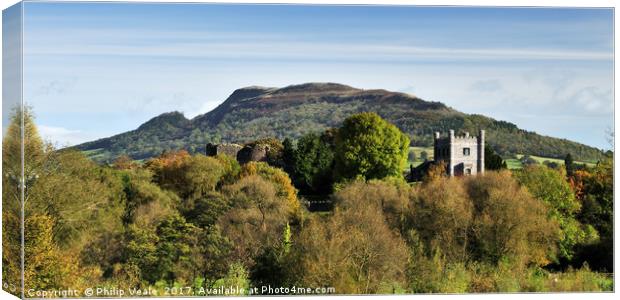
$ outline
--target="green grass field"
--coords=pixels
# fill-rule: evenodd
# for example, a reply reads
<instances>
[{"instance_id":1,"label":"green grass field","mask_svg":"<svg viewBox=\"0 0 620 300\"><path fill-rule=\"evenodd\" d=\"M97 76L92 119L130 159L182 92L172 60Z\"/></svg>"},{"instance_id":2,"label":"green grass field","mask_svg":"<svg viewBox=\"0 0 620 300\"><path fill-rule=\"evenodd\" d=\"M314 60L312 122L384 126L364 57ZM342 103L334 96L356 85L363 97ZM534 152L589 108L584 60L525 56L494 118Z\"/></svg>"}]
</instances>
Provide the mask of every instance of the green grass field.
<instances>
[{"instance_id":1,"label":"green grass field","mask_svg":"<svg viewBox=\"0 0 620 300\"><path fill-rule=\"evenodd\" d=\"M546 161L550 162L554 162L558 164L559 165L564 165L564 160L562 159L544 157L538 156L530 155L531 158L535 160L540 164L542 164ZM521 169L523 166L521 162L518 160L521 159L524 155L522 154L518 154L517 156L516 154L517 159L506 159L506 163L507 163L509 169ZM585 164L589 167L595 166L595 162L575 161L575 163L580 164Z\"/></svg>"},{"instance_id":2,"label":"green grass field","mask_svg":"<svg viewBox=\"0 0 620 300\"><path fill-rule=\"evenodd\" d=\"M517 159L506 159L505 161L507 165L508 169L521 169L523 166L521 162Z\"/></svg>"},{"instance_id":3,"label":"green grass field","mask_svg":"<svg viewBox=\"0 0 620 300\"><path fill-rule=\"evenodd\" d=\"M102 148L96 148L98 149L86 150L81 152L89 158L94 159L100 158L104 156L103 153L102 153L104 149Z\"/></svg>"},{"instance_id":4,"label":"green grass field","mask_svg":"<svg viewBox=\"0 0 620 300\"><path fill-rule=\"evenodd\" d=\"M431 160L433 159L433 147L410 147L410 151L413 151L415 154L415 160L407 160L406 170L408 170L410 165L412 165L415 167L423 163L423 161L421 158L421 152L426 151L428 155L428 159ZM505 159L508 169L519 169L523 168L523 164L519 160L525 155L519 154L515 156L518 158L513 158ZM545 161L554 162L560 165L564 165L564 160L562 159L545 157L530 155L530 157L538 162L538 163L543 164ZM575 161L575 163L582 164L586 164L587 166L591 166L595 165L595 162L583 161Z\"/></svg>"},{"instance_id":5,"label":"green grass field","mask_svg":"<svg viewBox=\"0 0 620 300\"><path fill-rule=\"evenodd\" d=\"M415 154L415 160L412 160L414 161L408 159L407 163L405 167L406 171L408 171L411 164L415 167L416 167L424 162L425 161L421 159L421 152L426 151L429 160L433 160L433 148L431 147L409 147L409 151L413 151Z\"/></svg>"}]
</instances>

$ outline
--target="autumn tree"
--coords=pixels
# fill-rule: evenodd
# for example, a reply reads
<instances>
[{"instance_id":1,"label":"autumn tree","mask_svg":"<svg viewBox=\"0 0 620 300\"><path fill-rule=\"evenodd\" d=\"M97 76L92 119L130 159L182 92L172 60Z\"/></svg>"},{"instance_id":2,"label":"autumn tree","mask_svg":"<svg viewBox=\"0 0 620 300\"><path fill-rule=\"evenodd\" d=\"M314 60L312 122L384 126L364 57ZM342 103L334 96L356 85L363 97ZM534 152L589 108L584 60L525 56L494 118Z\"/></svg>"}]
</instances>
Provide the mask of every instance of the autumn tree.
<instances>
[{"instance_id":1,"label":"autumn tree","mask_svg":"<svg viewBox=\"0 0 620 300\"><path fill-rule=\"evenodd\" d=\"M304 227L299 238L298 250L301 254L302 284L309 286L325 287L332 286L338 293L353 294L393 293L404 286L405 262L408 256L407 248L403 240L398 233L390 229L380 207L376 205L363 205L347 208L336 207L333 216L326 217L314 216Z\"/></svg>"},{"instance_id":2,"label":"autumn tree","mask_svg":"<svg viewBox=\"0 0 620 300\"><path fill-rule=\"evenodd\" d=\"M46 288L60 288L69 285L78 286L76 281L79 273L82 280L89 277L89 272L82 268L77 259L82 248L89 242L87 237L96 236L103 232L113 232L121 229L120 217L123 213L122 185L119 179L102 170L92 162L76 151L67 149L59 152L39 137L30 108L15 113L3 141L3 224L7 234L12 236L2 236L8 240L19 241L19 227L4 222L19 221L19 199L18 195L21 164L20 153L23 132L25 195L25 248L26 256L30 255L31 276L26 279L30 284ZM4 261L19 262L19 248L4 248L9 243L3 243L3 250L7 250L3 257ZM20 280L11 280L11 270L10 263L6 269L7 279L17 284ZM23 131L19 128L23 121Z\"/></svg>"},{"instance_id":3,"label":"autumn tree","mask_svg":"<svg viewBox=\"0 0 620 300\"><path fill-rule=\"evenodd\" d=\"M524 266L531 264L542 266L548 264L556 251L558 226L557 222L548 219L548 210L544 203L532 197L511 175L507 170L500 172L488 172L481 176L473 176L465 179L465 187L470 198L473 202L474 214L472 228L471 254L475 259L495 264L499 263L503 259L508 259L514 262L516 266Z\"/></svg>"},{"instance_id":4,"label":"autumn tree","mask_svg":"<svg viewBox=\"0 0 620 300\"><path fill-rule=\"evenodd\" d=\"M184 151L167 153L146 163L147 168L154 172L154 180L162 187L173 191L179 195L182 199L187 199L199 197L215 190L222 179L227 175L227 171L234 171L223 164L224 160L221 158L208 157L201 154L191 156Z\"/></svg>"},{"instance_id":5,"label":"autumn tree","mask_svg":"<svg viewBox=\"0 0 620 300\"><path fill-rule=\"evenodd\" d=\"M54 171L49 162L52 162L53 149L52 145L48 143L44 143L39 134L34 121L34 116L31 108L26 107L23 109L16 109L12 112L9 125L5 134L3 134L3 155L2 159L3 185L3 209L11 209L15 213L19 212L19 204L20 200L19 183L22 178L25 182L25 196L29 197L29 188L38 178ZM22 145L23 147L23 162L22 159ZM23 174L22 171L22 161L23 163Z\"/></svg>"},{"instance_id":6,"label":"autumn tree","mask_svg":"<svg viewBox=\"0 0 620 300\"><path fill-rule=\"evenodd\" d=\"M221 229L224 236L228 238L234 245L233 256L236 260L241 261L246 267L250 267L254 264L254 260L265 247L270 247L278 243L280 235L289 220L288 210L290 209L285 195L280 194L276 185L256 174L245 176L236 183L232 185L224 187L224 193L231 201L231 209L219 218L217 224Z\"/></svg>"},{"instance_id":7,"label":"autumn tree","mask_svg":"<svg viewBox=\"0 0 620 300\"><path fill-rule=\"evenodd\" d=\"M429 182L443 178L447 177L448 175L448 167L446 162L442 160L441 161L430 164L426 173L423 178L424 183L425 182Z\"/></svg>"},{"instance_id":8,"label":"autumn tree","mask_svg":"<svg viewBox=\"0 0 620 300\"><path fill-rule=\"evenodd\" d=\"M453 261L464 262L469 258L469 236L471 227L473 223L474 207L460 179L444 177L440 177L425 182L412 193L411 202L411 208L407 212L407 216L409 227L417 232L420 241L424 243L425 255L432 256L437 250L448 259Z\"/></svg>"},{"instance_id":9,"label":"autumn tree","mask_svg":"<svg viewBox=\"0 0 620 300\"><path fill-rule=\"evenodd\" d=\"M54 243L52 237L53 220L49 217L44 215L32 215L25 219L25 240L24 277L25 289L44 290L65 287L67 283L66 273L65 275L62 269L67 267L62 265L58 247Z\"/></svg>"},{"instance_id":10,"label":"autumn tree","mask_svg":"<svg viewBox=\"0 0 620 300\"><path fill-rule=\"evenodd\" d=\"M175 213L178 205L181 201L177 195L170 191L161 189L159 186L150 181L150 174L143 171L133 171L122 175L125 195L125 208L123 218L124 223L135 224L139 226L152 228L165 218Z\"/></svg>"},{"instance_id":11,"label":"autumn tree","mask_svg":"<svg viewBox=\"0 0 620 300\"><path fill-rule=\"evenodd\" d=\"M398 181L392 181L372 180L368 182L358 181L350 183L333 195L333 200L336 205L342 209L350 209L354 210L364 206L378 207L385 218L385 220L391 229L401 232L404 231L406 213L410 210L410 197L412 191L408 185Z\"/></svg>"},{"instance_id":12,"label":"autumn tree","mask_svg":"<svg viewBox=\"0 0 620 300\"><path fill-rule=\"evenodd\" d=\"M580 222L591 225L599 232L600 238L600 242L586 246L579 250L579 257L575 260L578 262L587 262L593 268L609 272L614 270L613 261L613 238L614 228L613 224L614 216L613 209L614 205L613 160L613 156L602 160L593 168L589 170L576 170L571 179L572 184L576 191L577 196L582 204L582 208L577 217Z\"/></svg>"},{"instance_id":13,"label":"autumn tree","mask_svg":"<svg viewBox=\"0 0 620 300\"><path fill-rule=\"evenodd\" d=\"M288 174L281 169L273 167L263 162L250 162L242 166L239 176L242 178L250 176L257 175L263 179L272 183L276 190L276 194L280 199L284 199L285 203L286 211L289 215L299 217L301 208L300 203L297 197L297 191L293 185Z\"/></svg>"},{"instance_id":14,"label":"autumn tree","mask_svg":"<svg viewBox=\"0 0 620 300\"><path fill-rule=\"evenodd\" d=\"M115 159L112 165L114 169L124 170L137 169L139 165L127 155L121 155Z\"/></svg>"},{"instance_id":15,"label":"autumn tree","mask_svg":"<svg viewBox=\"0 0 620 300\"><path fill-rule=\"evenodd\" d=\"M179 151L167 151L155 158L148 160L145 164L146 168L153 172L154 176L153 181L163 188L175 190L180 188L183 184L184 174L188 165L187 163L186 163L190 156L188 152L184 150Z\"/></svg>"}]
</instances>

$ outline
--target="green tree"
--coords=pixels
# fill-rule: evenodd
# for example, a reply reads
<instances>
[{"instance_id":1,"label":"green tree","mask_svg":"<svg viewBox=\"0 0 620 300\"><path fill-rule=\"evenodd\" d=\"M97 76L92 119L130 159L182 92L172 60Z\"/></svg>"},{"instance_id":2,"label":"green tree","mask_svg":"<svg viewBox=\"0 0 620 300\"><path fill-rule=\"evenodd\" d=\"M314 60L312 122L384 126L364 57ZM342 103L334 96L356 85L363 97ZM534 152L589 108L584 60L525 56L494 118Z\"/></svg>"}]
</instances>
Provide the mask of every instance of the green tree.
<instances>
[{"instance_id":1,"label":"green tree","mask_svg":"<svg viewBox=\"0 0 620 300\"><path fill-rule=\"evenodd\" d=\"M290 286L295 285L296 273L298 269L297 253L291 252L291 247L292 243L291 236L291 229L288 223L283 231L280 242L264 248L263 252L259 254L256 259L256 263L252 268L250 272L250 276L254 284L258 286L264 286L268 285L275 286Z\"/></svg>"},{"instance_id":2,"label":"green tree","mask_svg":"<svg viewBox=\"0 0 620 300\"><path fill-rule=\"evenodd\" d=\"M490 170L495 170L506 169L507 167L506 163L507 162L503 161L502 157L497 154L490 145L486 145L484 150L485 152L485 160L484 165L485 163L485 169Z\"/></svg>"},{"instance_id":3,"label":"green tree","mask_svg":"<svg viewBox=\"0 0 620 300\"><path fill-rule=\"evenodd\" d=\"M226 169L218 159L212 157L208 157L201 154L197 154L192 156L187 162L188 166L184 178L185 190L182 194L187 195L185 199L200 197L214 191L226 173Z\"/></svg>"},{"instance_id":4,"label":"green tree","mask_svg":"<svg viewBox=\"0 0 620 300\"><path fill-rule=\"evenodd\" d=\"M416 159L416 155L414 150L410 150L408 154L408 161L415 161Z\"/></svg>"},{"instance_id":5,"label":"green tree","mask_svg":"<svg viewBox=\"0 0 620 300\"><path fill-rule=\"evenodd\" d=\"M158 260L157 245L159 239L154 230L149 228L141 228L135 225L130 225L126 231L124 239L123 260L127 265L136 267L140 274L140 279L148 282L152 284L161 278L161 273L158 268Z\"/></svg>"},{"instance_id":6,"label":"green tree","mask_svg":"<svg viewBox=\"0 0 620 300\"><path fill-rule=\"evenodd\" d=\"M82 247L86 241L84 236L93 236L106 231L120 231L122 227L121 219L125 206L121 179L115 175L113 171L98 166L79 152L71 149L59 151L50 150L43 167L36 171L39 175L32 181L28 190L28 197L26 201L26 214L44 214L51 217L54 225L52 231L55 243L61 248Z\"/></svg>"},{"instance_id":7,"label":"green tree","mask_svg":"<svg viewBox=\"0 0 620 300\"><path fill-rule=\"evenodd\" d=\"M559 258L568 260L572 259L577 244L591 243L598 238L593 228L588 229L577 221L576 216L580 211L581 207L564 175L560 172L549 168L545 166L529 166L515 173L516 178L521 184L525 186L532 195L543 202L547 205L549 218L556 221L559 225Z\"/></svg>"},{"instance_id":8,"label":"green tree","mask_svg":"<svg viewBox=\"0 0 620 300\"><path fill-rule=\"evenodd\" d=\"M575 170L575 167L573 158L571 154L569 153L567 154L566 155L564 160L566 172L567 177L568 176L572 176Z\"/></svg>"},{"instance_id":9,"label":"green tree","mask_svg":"<svg viewBox=\"0 0 620 300\"><path fill-rule=\"evenodd\" d=\"M184 218L180 216L172 216L162 221L157 227L156 232L158 239L156 250L156 254L158 259L156 275L157 273L160 279L164 279L171 284L182 279L186 282L194 277L182 273L189 272L195 272L195 267L194 263L191 259L192 255L192 251L196 251L197 237L200 230L191 224L186 222Z\"/></svg>"},{"instance_id":10,"label":"green tree","mask_svg":"<svg viewBox=\"0 0 620 300\"><path fill-rule=\"evenodd\" d=\"M521 163L526 166L533 165L537 165L538 163L538 161L530 156L531 155L525 155L521 157L520 160Z\"/></svg>"},{"instance_id":11,"label":"green tree","mask_svg":"<svg viewBox=\"0 0 620 300\"><path fill-rule=\"evenodd\" d=\"M423 161L427 161L428 159L428 153L425 151L421 151L420 155L420 159Z\"/></svg>"},{"instance_id":12,"label":"green tree","mask_svg":"<svg viewBox=\"0 0 620 300\"><path fill-rule=\"evenodd\" d=\"M400 177L406 163L409 142L409 138L396 127L383 119L375 113L360 113L347 118L337 134L335 146L335 165L336 177L341 180L360 178L367 179L379 179L392 176Z\"/></svg>"},{"instance_id":13,"label":"green tree","mask_svg":"<svg viewBox=\"0 0 620 300\"><path fill-rule=\"evenodd\" d=\"M298 141L295 153L295 158L294 173L295 181L304 193L315 194L327 194L331 191L331 187L333 183L332 172L333 174L334 159L333 140L326 134L319 135L311 133L301 137Z\"/></svg>"},{"instance_id":14,"label":"green tree","mask_svg":"<svg viewBox=\"0 0 620 300\"><path fill-rule=\"evenodd\" d=\"M250 284L249 275L247 269L240 263L236 262L236 263L231 264L226 275L222 278L216 281L213 286L216 289L221 288L230 288L242 290L246 293L249 289ZM240 296L238 295L231 295L234 296Z\"/></svg>"},{"instance_id":15,"label":"green tree","mask_svg":"<svg viewBox=\"0 0 620 300\"><path fill-rule=\"evenodd\" d=\"M233 183L236 179L237 180L241 170L241 167L238 161L234 158L228 155L220 154L215 157L221 165L224 171L223 175L218 183L218 188L224 185Z\"/></svg>"},{"instance_id":16,"label":"green tree","mask_svg":"<svg viewBox=\"0 0 620 300\"><path fill-rule=\"evenodd\" d=\"M187 221L192 223L199 227L204 228L210 227L216 223L218 218L230 209L231 205L230 201L225 196L218 192L210 192L210 193L195 199L186 200L182 205L181 210Z\"/></svg>"},{"instance_id":17,"label":"green tree","mask_svg":"<svg viewBox=\"0 0 620 300\"><path fill-rule=\"evenodd\" d=\"M288 138L285 138L282 144L283 144L283 148L282 157L284 165L284 169L289 175L293 176L296 160L296 148L291 139L287 137Z\"/></svg>"},{"instance_id":18,"label":"green tree","mask_svg":"<svg viewBox=\"0 0 620 300\"><path fill-rule=\"evenodd\" d=\"M227 237L223 236L220 228L218 225L214 225L203 231L199 242L200 250L197 257L193 257L197 264L201 266L202 276L205 280L205 287L209 287L217 280L225 276L227 273L230 263L231 255L234 245Z\"/></svg>"}]
</instances>

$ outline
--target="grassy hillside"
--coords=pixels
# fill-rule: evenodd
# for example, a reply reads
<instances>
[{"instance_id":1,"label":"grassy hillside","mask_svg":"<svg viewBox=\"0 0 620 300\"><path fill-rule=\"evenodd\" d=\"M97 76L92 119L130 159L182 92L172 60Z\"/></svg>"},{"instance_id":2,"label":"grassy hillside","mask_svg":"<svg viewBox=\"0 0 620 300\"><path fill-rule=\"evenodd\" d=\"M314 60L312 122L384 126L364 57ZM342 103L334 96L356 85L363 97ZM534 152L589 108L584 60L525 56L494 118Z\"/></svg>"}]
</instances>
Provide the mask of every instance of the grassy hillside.
<instances>
[{"instance_id":1,"label":"grassy hillside","mask_svg":"<svg viewBox=\"0 0 620 300\"><path fill-rule=\"evenodd\" d=\"M356 113L369 111L374 112L397 126L410 137L412 147L432 147L432 136L435 131L446 132L452 128L459 134L467 131L474 134L480 129L487 130L487 141L498 153L505 155L523 153L560 159L570 152L576 159L597 161L601 156L601 151L592 147L567 140L544 136L520 129L514 124L496 120L480 115L470 115L455 110L441 103L426 101L411 95L383 90L362 90L343 85L330 83L312 83L279 88L250 87L237 90L225 101L213 111L189 120L178 112L166 113L154 118L132 131L76 146L98 161L109 161L122 154L128 155L135 159L142 159L158 155L164 150L185 149L191 152L203 152L207 143L231 142L243 143L266 137L289 138L295 139L309 132L315 132L338 126L347 117Z\"/></svg>"}]
</instances>

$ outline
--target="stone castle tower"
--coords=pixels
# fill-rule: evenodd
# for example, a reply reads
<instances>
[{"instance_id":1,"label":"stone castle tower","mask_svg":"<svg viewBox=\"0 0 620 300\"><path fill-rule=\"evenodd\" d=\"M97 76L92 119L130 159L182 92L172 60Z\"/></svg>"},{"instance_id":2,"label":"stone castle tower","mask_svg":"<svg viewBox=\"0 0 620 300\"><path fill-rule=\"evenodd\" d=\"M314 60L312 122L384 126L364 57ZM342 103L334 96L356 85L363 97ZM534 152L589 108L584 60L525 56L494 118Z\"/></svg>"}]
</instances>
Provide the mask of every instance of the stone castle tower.
<instances>
[{"instance_id":1,"label":"stone castle tower","mask_svg":"<svg viewBox=\"0 0 620 300\"><path fill-rule=\"evenodd\" d=\"M467 133L463 136L455 136L454 130L450 130L448 137L440 137L440 132L435 132L434 139L434 159L436 162L443 161L447 163L447 172L449 176L456 176L469 175L483 173L485 168L484 163L485 135L485 131L480 129L478 137L472 137Z\"/></svg>"}]
</instances>

